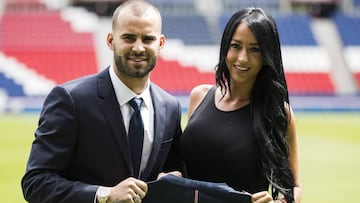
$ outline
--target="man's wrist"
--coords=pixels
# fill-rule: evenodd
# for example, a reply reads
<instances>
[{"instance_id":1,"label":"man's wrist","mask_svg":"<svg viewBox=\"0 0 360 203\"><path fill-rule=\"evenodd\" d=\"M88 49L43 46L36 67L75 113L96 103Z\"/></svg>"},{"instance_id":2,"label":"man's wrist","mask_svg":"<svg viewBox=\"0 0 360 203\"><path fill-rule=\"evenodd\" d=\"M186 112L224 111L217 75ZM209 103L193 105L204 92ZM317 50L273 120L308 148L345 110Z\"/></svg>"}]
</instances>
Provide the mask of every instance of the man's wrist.
<instances>
[{"instance_id":1,"label":"man's wrist","mask_svg":"<svg viewBox=\"0 0 360 203\"><path fill-rule=\"evenodd\" d=\"M96 193L96 201L99 203L106 203L108 200L111 192L111 188L109 187L99 186Z\"/></svg>"}]
</instances>

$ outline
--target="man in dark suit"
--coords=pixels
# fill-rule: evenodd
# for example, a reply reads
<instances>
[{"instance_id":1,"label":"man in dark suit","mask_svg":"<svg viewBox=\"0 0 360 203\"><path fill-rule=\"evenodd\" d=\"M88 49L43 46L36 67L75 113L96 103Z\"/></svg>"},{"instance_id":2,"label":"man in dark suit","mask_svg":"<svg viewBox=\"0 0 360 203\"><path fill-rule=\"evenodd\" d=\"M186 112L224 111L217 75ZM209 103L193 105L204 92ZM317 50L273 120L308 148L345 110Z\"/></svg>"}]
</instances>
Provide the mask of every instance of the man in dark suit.
<instances>
[{"instance_id":1,"label":"man in dark suit","mask_svg":"<svg viewBox=\"0 0 360 203\"><path fill-rule=\"evenodd\" d=\"M181 109L178 100L154 84L150 82L150 74L155 66L157 57L165 42L165 37L161 33L161 17L159 11L149 3L142 1L128 1L117 8L113 16L112 32L107 35L107 45L113 52L113 62L111 66L97 74L80 78L55 87L48 95L43 106L27 166L26 172L22 180L22 187L24 196L27 201L43 203L50 202L74 202L79 203L104 202L121 202L138 203L147 194L147 185L145 181L155 180L160 172L168 172L179 169L178 160L173 146L181 132L180 122L181 118ZM129 143L129 125L134 108L128 103L133 97L140 98L140 112L143 123L143 136L139 174L135 172L132 162L133 153Z\"/></svg>"}]
</instances>

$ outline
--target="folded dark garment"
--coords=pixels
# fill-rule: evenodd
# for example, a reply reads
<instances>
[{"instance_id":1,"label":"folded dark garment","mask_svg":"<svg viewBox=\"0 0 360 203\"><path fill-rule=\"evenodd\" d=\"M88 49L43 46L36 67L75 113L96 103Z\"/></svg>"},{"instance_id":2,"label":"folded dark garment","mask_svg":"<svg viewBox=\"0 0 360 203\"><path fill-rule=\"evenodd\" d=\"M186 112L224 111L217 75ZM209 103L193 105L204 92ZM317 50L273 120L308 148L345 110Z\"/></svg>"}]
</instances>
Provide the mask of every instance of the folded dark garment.
<instances>
[{"instance_id":1,"label":"folded dark garment","mask_svg":"<svg viewBox=\"0 0 360 203\"><path fill-rule=\"evenodd\" d=\"M240 192L235 190L224 183L217 183L202 181L195 180L179 177L172 175L167 175L155 181L148 182L148 193L142 201L144 203L251 203L251 195L245 192Z\"/></svg>"}]
</instances>

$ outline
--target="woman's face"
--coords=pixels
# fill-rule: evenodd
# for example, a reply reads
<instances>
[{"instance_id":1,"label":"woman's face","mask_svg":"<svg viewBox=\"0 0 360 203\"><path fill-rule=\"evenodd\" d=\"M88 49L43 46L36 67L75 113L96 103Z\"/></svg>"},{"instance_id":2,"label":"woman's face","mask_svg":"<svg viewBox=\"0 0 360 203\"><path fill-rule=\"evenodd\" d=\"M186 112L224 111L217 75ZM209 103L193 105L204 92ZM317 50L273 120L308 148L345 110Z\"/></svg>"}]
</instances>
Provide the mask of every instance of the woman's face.
<instances>
[{"instance_id":1,"label":"woman's face","mask_svg":"<svg viewBox=\"0 0 360 203\"><path fill-rule=\"evenodd\" d=\"M263 65L263 59L260 47L254 35L247 25L243 20L239 25L235 31L233 36L230 42L230 46L227 55L226 59L227 67L229 71L231 78L232 83L254 83L257 76Z\"/></svg>"}]
</instances>

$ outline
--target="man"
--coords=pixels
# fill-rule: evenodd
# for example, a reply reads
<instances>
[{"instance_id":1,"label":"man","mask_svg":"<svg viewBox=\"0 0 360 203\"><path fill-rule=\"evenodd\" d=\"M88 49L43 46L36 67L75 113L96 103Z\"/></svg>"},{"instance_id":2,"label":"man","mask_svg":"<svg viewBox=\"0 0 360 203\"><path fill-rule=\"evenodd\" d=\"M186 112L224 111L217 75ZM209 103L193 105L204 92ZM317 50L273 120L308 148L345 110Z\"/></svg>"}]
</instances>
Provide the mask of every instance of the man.
<instances>
[{"instance_id":1,"label":"man","mask_svg":"<svg viewBox=\"0 0 360 203\"><path fill-rule=\"evenodd\" d=\"M144 181L155 180L159 173L180 169L173 146L181 132L180 122L181 118L181 109L178 100L149 81L150 74L154 67L160 50L164 46L165 38L161 33L161 17L158 9L146 2L135 0L120 5L115 11L113 17L112 32L107 35L107 45L113 52L114 56L112 66L95 75L83 77L55 87L48 95L43 106L27 166L26 172L22 180L22 187L25 199L30 202L88 202L121 202L138 203L147 194L147 186ZM136 97L140 99L140 116L142 120L143 136L141 143L140 162L137 166L133 166L135 156L130 144L131 134L129 129L134 108L128 102Z\"/></svg>"}]
</instances>

